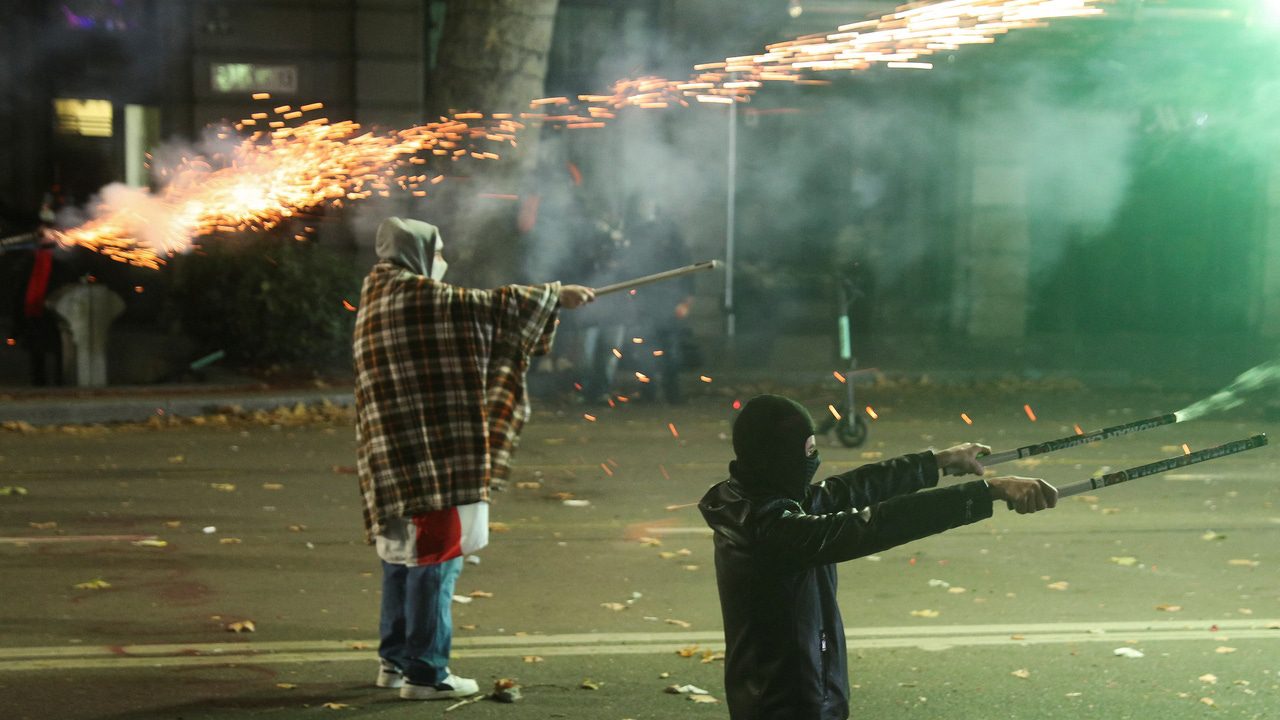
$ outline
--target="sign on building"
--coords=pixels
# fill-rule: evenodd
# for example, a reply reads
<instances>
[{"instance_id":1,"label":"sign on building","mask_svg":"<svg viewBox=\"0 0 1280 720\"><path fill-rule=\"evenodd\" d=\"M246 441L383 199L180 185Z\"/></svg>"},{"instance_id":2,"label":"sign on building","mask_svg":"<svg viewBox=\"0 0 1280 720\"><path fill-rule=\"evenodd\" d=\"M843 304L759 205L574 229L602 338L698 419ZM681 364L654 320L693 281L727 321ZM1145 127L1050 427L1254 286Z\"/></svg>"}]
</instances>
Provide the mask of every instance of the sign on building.
<instances>
[{"instance_id":1,"label":"sign on building","mask_svg":"<svg viewBox=\"0 0 1280 720\"><path fill-rule=\"evenodd\" d=\"M249 63L212 63L211 68L211 84L214 91L222 93L248 93L257 92L296 93L298 70L296 65L257 65Z\"/></svg>"}]
</instances>

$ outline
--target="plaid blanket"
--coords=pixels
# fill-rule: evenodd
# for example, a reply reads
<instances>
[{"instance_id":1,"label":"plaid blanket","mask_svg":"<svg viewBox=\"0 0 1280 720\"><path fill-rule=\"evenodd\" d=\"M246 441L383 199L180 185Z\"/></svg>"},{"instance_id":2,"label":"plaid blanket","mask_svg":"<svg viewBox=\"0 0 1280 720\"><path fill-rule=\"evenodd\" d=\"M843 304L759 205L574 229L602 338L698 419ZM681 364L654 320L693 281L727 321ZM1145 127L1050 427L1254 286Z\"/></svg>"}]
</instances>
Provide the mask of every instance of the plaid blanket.
<instances>
[{"instance_id":1,"label":"plaid blanket","mask_svg":"<svg viewBox=\"0 0 1280 720\"><path fill-rule=\"evenodd\" d=\"M371 544L389 518L415 515L488 500L490 478L506 476L519 433L530 412L524 386L530 356L550 351L556 325L559 283L536 286L511 285L487 291L461 288L406 271L388 263L378 263L364 282L354 335L357 465L364 510L366 541Z\"/></svg>"}]
</instances>

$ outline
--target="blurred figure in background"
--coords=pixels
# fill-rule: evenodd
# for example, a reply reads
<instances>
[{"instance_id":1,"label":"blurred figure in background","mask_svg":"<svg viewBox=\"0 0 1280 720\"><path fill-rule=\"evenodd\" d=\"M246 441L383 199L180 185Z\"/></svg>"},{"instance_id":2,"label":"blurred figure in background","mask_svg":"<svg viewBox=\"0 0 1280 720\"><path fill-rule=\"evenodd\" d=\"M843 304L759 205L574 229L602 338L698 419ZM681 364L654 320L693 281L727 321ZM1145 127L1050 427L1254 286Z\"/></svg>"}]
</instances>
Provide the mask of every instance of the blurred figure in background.
<instances>
[{"instance_id":1,"label":"blurred figure in background","mask_svg":"<svg viewBox=\"0 0 1280 720\"><path fill-rule=\"evenodd\" d=\"M52 234L55 217L50 201L46 200L40 211L40 224L37 232L36 247L16 263L13 303L13 332L16 340L28 353L30 380L34 386L63 385L63 359L61 334L57 317L46 305L46 300L54 290L74 281L75 277L68 264L56 257L57 244Z\"/></svg>"},{"instance_id":2,"label":"blurred figure in background","mask_svg":"<svg viewBox=\"0 0 1280 720\"><path fill-rule=\"evenodd\" d=\"M666 282L651 284L600 303L594 308L584 335L584 395L589 402L606 402L614 388L615 372L621 364L656 379L655 395L670 403L684 402L680 378L690 345L689 316L693 300L693 277L685 276ZM592 277L597 287L689 264L693 261L684 238L653 196L641 193L631 197L619 225L602 218L596 222L597 237Z\"/></svg>"}]
</instances>

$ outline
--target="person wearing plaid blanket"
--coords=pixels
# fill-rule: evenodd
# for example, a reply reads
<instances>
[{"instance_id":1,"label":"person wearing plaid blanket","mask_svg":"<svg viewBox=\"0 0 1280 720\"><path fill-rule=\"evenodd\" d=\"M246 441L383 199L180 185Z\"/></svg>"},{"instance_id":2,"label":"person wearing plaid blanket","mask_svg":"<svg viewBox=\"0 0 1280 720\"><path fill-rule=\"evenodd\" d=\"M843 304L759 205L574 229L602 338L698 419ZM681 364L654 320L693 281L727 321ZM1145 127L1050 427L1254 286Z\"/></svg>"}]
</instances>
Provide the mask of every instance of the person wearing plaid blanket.
<instances>
[{"instance_id":1,"label":"person wearing plaid blanket","mask_svg":"<svg viewBox=\"0 0 1280 720\"><path fill-rule=\"evenodd\" d=\"M478 692L476 681L454 675L448 666L452 635L451 599L464 556L486 545L490 480L505 477L522 427L530 412L524 384L530 356L547 353L553 342L559 307L576 308L595 300L592 288L555 282L534 286L510 285L491 290L466 289L442 282L446 267L440 230L424 221L392 217L380 224L375 241L378 260L364 282L354 333L357 462L367 542L376 546L383 567L379 687L399 688L401 698L425 700L464 697Z\"/></svg>"}]
</instances>

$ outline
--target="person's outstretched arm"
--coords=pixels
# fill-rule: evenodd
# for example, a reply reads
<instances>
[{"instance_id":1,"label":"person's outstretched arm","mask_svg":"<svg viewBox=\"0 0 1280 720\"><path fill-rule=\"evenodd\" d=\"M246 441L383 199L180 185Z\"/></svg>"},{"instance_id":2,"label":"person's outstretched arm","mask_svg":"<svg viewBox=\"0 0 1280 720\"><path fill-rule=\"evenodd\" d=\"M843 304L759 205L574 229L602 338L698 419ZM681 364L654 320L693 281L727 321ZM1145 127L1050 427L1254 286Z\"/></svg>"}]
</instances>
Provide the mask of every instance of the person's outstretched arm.
<instances>
[{"instance_id":1,"label":"person's outstretched arm","mask_svg":"<svg viewBox=\"0 0 1280 720\"><path fill-rule=\"evenodd\" d=\"M914 453L885 461L862 466L846 473L830 477L818 486L819 491L828 494L826 508L833 510L861 508L893 498L936 486L941 472L957 475L971 474L981 476L985 470L977 459L980 454L991 452L989 447L975 443L965 443L942 451Z\"/></svg>"},{"instance_id":2,"label":"person's outstretched arm","mask_svg":"<svg viewBox=\"0 0 1280 720\"><path fill-rule=\"evenodd\" d=\"M1034 512L1056 506L1057 490L1043 480L1010 476L969 482L923 493L903 494L865 507L821 514L809 514L796 501L780 500L766 505L755 517L758 541L767 554L783 561L817 565L854 559L991 517L993 501L1003 500L1020 513Z\"/></svg>"}]
</instances>

